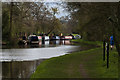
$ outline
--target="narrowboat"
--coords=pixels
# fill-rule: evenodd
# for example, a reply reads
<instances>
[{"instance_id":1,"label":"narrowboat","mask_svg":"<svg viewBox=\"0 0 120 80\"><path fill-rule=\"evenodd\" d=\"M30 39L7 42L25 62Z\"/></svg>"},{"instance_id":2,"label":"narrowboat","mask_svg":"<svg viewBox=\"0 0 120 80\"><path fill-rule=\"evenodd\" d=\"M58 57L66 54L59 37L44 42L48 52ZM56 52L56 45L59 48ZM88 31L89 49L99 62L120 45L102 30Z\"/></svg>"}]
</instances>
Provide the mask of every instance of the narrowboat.
<instances>
[{"instance_id":1,"label":"narrowboat","mask_svg":"<svg viewBox=\"0 0 120 80\"><path fill-rule=\"evenodd\" d=\"M66 38L64 36L60 36L60 40L64 40Z\"/></svg>"},{"instance_id":2,"label":"narrowboat","mask_svg":"<svg viewBox=\"0 0 120 80\"><path fill-rule=\"evenodd\" d=\"M49 36L45 36L45 39L46 41L49 40Z\"/></svg>"},{"instance_id":3,"label":"narrowboat","mask_svg":"<svg viewBox=\"0 0 120 80\"><path fill-rule=\"evenodd\" d=\"M38 39L39 41L42 40L42 36L38 36Z\"/></svg>"},{"instance_id":4,"label":"narrowboat","mask_svg":"<svg viewBox=\"0 0 120 80\"><path fill-rule=\"evenodd\" d=\"M69 40L72 39L72 36L65 36L64 38L65 40Z\"/></svg>"},{"instance_id":5,"label":"narrowboat","mask_svg":"<svg viewBox=\"0 0 120 80\"><path fill-rule=\"evenodd\" d=\"M54 36L50 37L50 40L60 40L60 37L58 36Z\"/></svg>"},{"instance_id":6,"label":"narrowboat","mask_svg":"<svg viewBox=\"0 0 120 80\"><path fill-rule=\"evenodd\" d=\"M48 41L49 40L49 36L42 36L42 41Z\"/></svg>"},{"instance_id":7,"label":"narrowboat","mask_svg":"<svg viewBox=\"0 0 120 80\"><path fill-rule=\"evenodd\" d=\"M37 36L35 35L30 35L28 38L28 43L33 44L39 44L39 40Z\"/></svg>"},{"instance_id":8,"label":"narrowboat","mask_svg":"<svg viewBox=\"0 0 120 80\"><path fill-rule=\"evenodd\" d=\"M74 38L71 36L60 36L60 40L69 40Z\"/></svg>"}]
</instances>

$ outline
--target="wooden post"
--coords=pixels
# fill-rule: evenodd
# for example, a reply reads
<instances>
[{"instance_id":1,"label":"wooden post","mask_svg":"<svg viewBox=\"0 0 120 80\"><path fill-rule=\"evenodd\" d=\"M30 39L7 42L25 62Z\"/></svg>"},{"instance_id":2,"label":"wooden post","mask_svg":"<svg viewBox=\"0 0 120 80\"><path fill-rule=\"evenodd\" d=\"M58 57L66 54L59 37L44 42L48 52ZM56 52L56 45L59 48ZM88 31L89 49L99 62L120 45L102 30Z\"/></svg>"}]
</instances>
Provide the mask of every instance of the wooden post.
<instances>
[{"instance_id":1,"label":"wooden post","mask_svg":"<svg viewBox=\"0 0 120 80\"><path fill-rule=\"evenodd\" d=\"M9 80L12 80L13 76L13 72L12 65L12 60L10 63L10 75L11 79Z\"/></svg>"},{"instance_id":2,"label":"wooden post","mask_svg":"<svg viewBox=\"0 0 120 80\"><path fill-rule=\"evenodd\" d=\"M107 68L109 68L109 42L107 45Z\"/></svg>"},{"instance_id":3,"label":"wooden post","mask_svg":"<svg viewBox=\"0 0 120 80\"><path fill-rule=\"evenodd\" d=\"M103 61L105 61L105 39L103 42Z\"/></svg>"}]
</instances>

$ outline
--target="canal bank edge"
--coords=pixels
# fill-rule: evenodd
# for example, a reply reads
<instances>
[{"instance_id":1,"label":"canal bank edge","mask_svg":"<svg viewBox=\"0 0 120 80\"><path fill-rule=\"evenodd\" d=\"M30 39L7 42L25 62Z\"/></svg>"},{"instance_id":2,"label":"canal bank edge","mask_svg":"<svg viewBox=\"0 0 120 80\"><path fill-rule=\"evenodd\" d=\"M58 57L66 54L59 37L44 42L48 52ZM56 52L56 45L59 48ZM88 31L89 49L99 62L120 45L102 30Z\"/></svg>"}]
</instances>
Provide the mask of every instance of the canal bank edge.
<instances>
[{"instance_id":1,"label":"canal bank edge","mask_svg":"<svg viewBox=\"0 0 120 80\"><path fill-rule=\"evenodd\" d=\"M73 54L68 54L63 56L51 58L42 62L37 68L35 72L31 75L31 80L33 80L35 78L118 78L118 53L117 53L115 48L111 51L110 52L110 67L108 70L106 67L106 61L103 61L102 56L102 42L97 42L99 41L94 42L81 40L73 40L73 41L78 43L79 45L83 44L94 45L101 46L99 47L88 50L76 52L73 52Z\"/></svg>"}]
</instances>

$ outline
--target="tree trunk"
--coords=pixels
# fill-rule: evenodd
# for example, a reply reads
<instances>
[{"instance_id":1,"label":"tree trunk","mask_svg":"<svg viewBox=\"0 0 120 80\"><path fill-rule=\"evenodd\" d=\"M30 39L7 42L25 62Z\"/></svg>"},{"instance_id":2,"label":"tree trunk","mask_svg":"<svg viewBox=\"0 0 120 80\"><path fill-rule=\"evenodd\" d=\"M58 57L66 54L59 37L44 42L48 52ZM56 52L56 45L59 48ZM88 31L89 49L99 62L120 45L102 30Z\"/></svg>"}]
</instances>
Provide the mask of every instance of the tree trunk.
<instances>
[{"instance_id":1,"label":"tree trunk","mask_svg":"<svg viewBox=\"0 0 120 80\"><path fill-rule=\"evenodd\" d=\"M119 55L120 57L120 49L118 36L116 35L117 33L116 32L118 31L115 31L115 28L113 33L115 45Z\"/></svg>"},{"instance_id":2,"label":"tree trunk","mask_svg":"<svg viewBox=\"0 0 120 80\"><path fill-rule=\"evenodd\" d=\"M113 35L116 48L119 55L120 57L120 47L119 43L120 45L119 40L120 36L119 35L120 31L119 33L120 21L120 14L119 16L120 12L120 3L119 1L118 6L117 13L118 11L116 19L117 17L118 21L116 22L112 20L111 22L113 23Z\"/></svg>"},{"instance_id":3,"label":"tree trunk","mask_svg":"<svg viewBox=\"0 0 120 80\"><path fill-rule=\"evenodd\" d=\"M10 35L9 33L10 43L12 40L12 19L13 11L12 10L13 6L13 2L11 2L10 7Z\"/></svg>"},{"instance_id":4,"label":"tree trunk","mask_svg":"<svg viewBox=\"0 0 120 80\"><path fill-rule=\"evenodd\" d=\"M118 34L117 39L117 44L119 45L116 45L117 50L119 54L120 57L120 44L119 46L120 42L119 39L120 41L120 31L119 33L120 27L120 2L119 0L118 7L118 24L117 28L118 26L117 30L118 29L116 34Z\"/></svg>"}]
</instances>

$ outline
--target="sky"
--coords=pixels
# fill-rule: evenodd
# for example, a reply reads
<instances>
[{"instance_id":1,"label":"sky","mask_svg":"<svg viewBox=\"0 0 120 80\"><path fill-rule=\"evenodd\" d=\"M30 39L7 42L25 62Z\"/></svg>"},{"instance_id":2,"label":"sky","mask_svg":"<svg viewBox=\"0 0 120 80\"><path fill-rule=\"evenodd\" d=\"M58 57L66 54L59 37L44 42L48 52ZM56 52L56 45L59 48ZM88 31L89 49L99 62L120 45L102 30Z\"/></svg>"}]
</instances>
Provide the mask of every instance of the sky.
<instances>
[{"instance_id":1,"label":"sky","mask_svg":"<svg viewBox=\"0 0 120 80\"><path fill-rule=\"evenodd\" d=\"M48 9L51 9L53 6L53 8L57 8L58 10L58 14L54 15L58 18L59 18L63 16L68 16L69 14L69 12L65 9L67 8L63 8L67 5L65 3L57 2L58 3L54 2L47 2L49 3L45 3L48 7Z\"/></svg>"},{"instance_id":2,"label":"sky","mask_svg":"<svg viewBox=\"0 0 120 80\"><path fill-rule=\"evenodd\" d=\"M119 2L120 0L0 0L3 2L11 2L9 1L18 2L43 2L47 3L48 7L49 10L51 7L57 7L59 12L59 14L54 15L58 18L62 17L63 16L68 16L69 15L69 11L68 13L67 10L64 8L62 7L66 5L60 3L63 2ZM56 5L56 3L59 3L59 5ZM61 5L60 6L60 4L61 4Z\"/></svg>"},{"instance_id":3,"label":"sky","mask_svg":"<svg viewBox=\"0 0 120 80\"><path fill-rule=\"evenodd\" d=\"M65 3L66 2L116 2L120 1L120 0L12 0L14 2L35 2L33 1L40 2L45 2L47 4L48 8L49 9L53 7L54 9L54 7L58 8L59 13L55 15L58 19L59 18L63 16L68 16L69 15L69 11L68 13L67 10L62 6L66 6L64 5L66 4L62 4L62 1ZM11 0L2 0L2 2L10 2ZM55 4L57 3L60 5Z\"/></svg>"}]
</instances>

